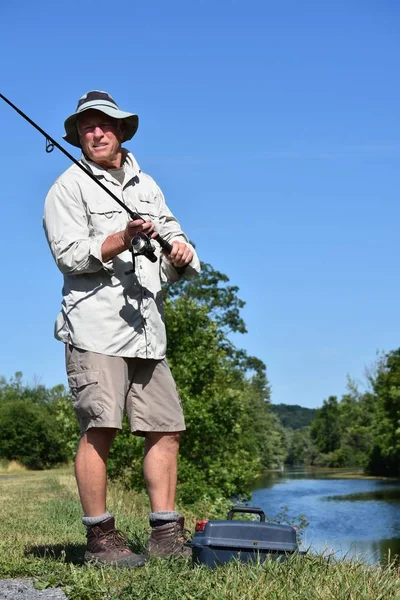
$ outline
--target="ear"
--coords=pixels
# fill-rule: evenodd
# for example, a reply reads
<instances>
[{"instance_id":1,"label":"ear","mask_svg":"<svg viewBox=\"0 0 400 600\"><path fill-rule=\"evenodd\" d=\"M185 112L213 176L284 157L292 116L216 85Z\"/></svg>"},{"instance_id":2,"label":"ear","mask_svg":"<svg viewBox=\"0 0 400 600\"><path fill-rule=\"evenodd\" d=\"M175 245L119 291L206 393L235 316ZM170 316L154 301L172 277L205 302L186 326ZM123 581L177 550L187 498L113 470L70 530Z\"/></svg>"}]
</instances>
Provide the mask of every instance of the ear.
<instances>
[{"instance_id":1,"label":"ear","mask_svg":"<svg viewBox=\"0 0 400 600\"><path fill-rule=\"evenodd\" d=\"M79 120L77 119L75 126L77 134L78 139L81 147L82 147L81 140L81 135L79 125Z\"/></svg>"}]
</instances>

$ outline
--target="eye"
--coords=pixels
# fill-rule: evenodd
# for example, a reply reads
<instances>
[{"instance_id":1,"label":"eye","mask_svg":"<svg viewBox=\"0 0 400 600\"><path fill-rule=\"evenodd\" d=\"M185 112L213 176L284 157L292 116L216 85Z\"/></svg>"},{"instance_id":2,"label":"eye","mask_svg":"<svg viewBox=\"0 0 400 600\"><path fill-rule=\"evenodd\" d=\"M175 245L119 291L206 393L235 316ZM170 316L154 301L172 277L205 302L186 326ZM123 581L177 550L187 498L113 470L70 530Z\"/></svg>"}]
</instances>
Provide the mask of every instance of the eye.
<instances>
[{"instance_id":1,"label":"eye","mask_svg":"<svg viewBox=\"0 0 400 600\"><path fill-rule=\"evenodd\" d=\"M115 124L110 122L105 122L101 123L93 124L88 124L82 127L81 128L81 132L84 134L88 134L93 133L96 129L97 128L101 129L103 132L115 128Z\"/></svg>"}]
</instances>

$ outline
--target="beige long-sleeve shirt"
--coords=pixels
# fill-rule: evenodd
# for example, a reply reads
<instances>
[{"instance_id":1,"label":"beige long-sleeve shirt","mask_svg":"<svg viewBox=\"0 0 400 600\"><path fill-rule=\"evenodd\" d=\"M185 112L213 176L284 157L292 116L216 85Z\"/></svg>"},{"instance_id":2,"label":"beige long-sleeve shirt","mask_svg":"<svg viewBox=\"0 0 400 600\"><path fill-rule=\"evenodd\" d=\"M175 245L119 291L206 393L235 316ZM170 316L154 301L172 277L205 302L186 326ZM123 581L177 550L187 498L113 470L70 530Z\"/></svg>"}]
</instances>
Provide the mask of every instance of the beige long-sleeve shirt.
<instances>
[{"instance_id":1,"label":"beige long-sleeve shirt","mask_svg":"<svg viewBox=\"0 0 400 600\"><path fill-rule=\"evenodd\" d=\"M44 230L54 258L64 277L62 308L55 322L55 338L79 348L109 355L157 359L165 358L166 339L161 288L161 281L176 281L180 275L154 241L158 261L154 264L142 255L135 258L135 274L132 273L132 254L128 249L109 261L103 262L101 249L104 241L110 234L124 230L130 218L125 210L80 169L74 164L55 181L46 198L44 213ZM124 179L123 184L108 171L82 156L81 161L96 177L131 209L155 224L156 231L170 243L175 240L188 243L188 239L166 204L162 192L152 178L141 172L133 155L124 150ZM197 253L184 272L185 277L196 276L200 269Z\"/></svg>"}]
</instances>

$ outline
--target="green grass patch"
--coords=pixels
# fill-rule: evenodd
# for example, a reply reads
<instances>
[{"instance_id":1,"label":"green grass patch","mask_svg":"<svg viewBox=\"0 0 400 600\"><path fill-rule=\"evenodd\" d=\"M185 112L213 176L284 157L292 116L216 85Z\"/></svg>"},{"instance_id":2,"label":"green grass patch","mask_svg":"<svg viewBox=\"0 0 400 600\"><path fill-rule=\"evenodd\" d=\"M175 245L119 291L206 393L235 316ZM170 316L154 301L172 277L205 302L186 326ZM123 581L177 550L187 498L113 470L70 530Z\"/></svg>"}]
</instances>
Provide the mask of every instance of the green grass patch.
<instances>
[{"instance_id":1,"label":"green grass patch","mask_svg":"<svg viewBox=\"0 0 400 600\"><path fill-rule=\"evenodd\" d=\"M60 586L70 600L265 600L400 600L400 570L394 564L371 566L355 561L335 560L314 556L294 556L281 563L273 561L248 566L239 562L233 562L213 570L204 566L193 567L190 560L174 559L165 560L153 559L142 568L134 569L97 568L84 565L82 560L85 546L85 530L81 523L81 511L72 470L68 468L54 471L20 472L14 477L2 477L0 491L0 579L32 577L39 588ZM115 515L118 527L126 532L134 551L143 552L148 533L148 501L146 495L125 490L113 484L109 490L109 508ZM195 518L207 517L220 517L227 512L224 502L211 506L206 503L189 512L179 507L186 515L188 528L193 528Z\"/></svg>"}]
</instances>

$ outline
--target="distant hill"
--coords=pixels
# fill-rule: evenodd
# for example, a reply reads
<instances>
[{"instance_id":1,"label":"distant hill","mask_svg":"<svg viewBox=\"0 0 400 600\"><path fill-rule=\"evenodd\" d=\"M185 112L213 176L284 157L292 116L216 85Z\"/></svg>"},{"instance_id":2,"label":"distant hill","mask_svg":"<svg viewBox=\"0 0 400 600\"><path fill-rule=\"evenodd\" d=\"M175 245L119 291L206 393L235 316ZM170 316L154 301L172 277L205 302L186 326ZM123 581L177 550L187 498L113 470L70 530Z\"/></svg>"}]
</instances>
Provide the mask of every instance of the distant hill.
<instances>
[{"instance_id":1,"label":"distant hill","mask_svg":"<svg viewBox=\"0 0 400 600\"><path fill-rule=\"evenodd\" d=\"M316 409L305 408L298 405L276 404L277 405L271 404L271 409L279 418L284 427L294 429L298 429L310 425L316 413Z\"/></svg>"}]
</instances>

